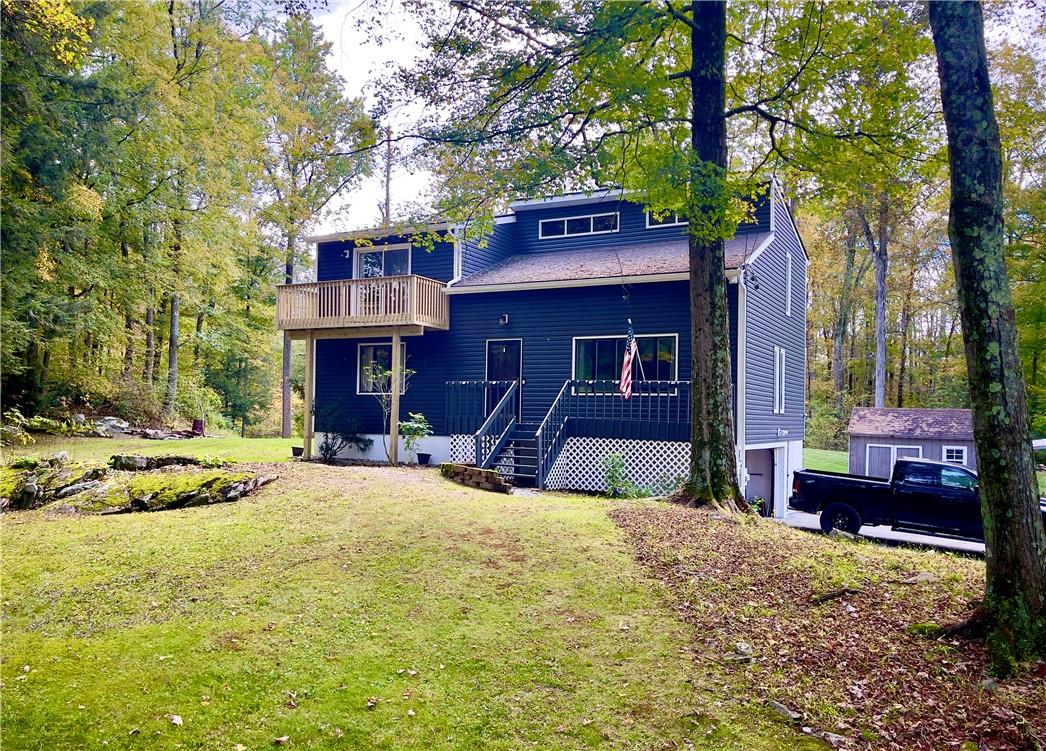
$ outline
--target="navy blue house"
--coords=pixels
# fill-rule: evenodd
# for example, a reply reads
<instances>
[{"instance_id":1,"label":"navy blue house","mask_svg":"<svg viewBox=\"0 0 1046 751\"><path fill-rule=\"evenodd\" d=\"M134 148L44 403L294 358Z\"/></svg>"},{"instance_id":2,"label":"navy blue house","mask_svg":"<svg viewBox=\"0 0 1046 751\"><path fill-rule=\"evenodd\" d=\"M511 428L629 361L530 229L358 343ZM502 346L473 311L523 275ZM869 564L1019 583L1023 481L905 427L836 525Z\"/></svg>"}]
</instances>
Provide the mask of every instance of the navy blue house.
<instances>
[{"instance_id":1,"label":"navy blue house","mask_svg":"<svg viewBox=\"0 0 1046 751\"><path fill-rule=\"evenodd\" d=\"M543 488L603 490L605 456L619 454L637 485L663 489L685 474L689 453L691 363L686 225L672 215L658 219L616 190L515 202L483 240L463 240L462 228L446 224L427 227L440 238L431 249L411 242L412 234L344 233L317 237L317 282L279 287L277 325L307 342L307 406L306 451L312 451L313 432L324 433L332 420L354 419L375 442L367 455L382 459L384 424L374 372L406 369L409 375L390 396L395 413L423 412L435 430L419 447L438 461L477 463ZM774 185L726 248L739 478L747 496L765 498L782 515L793 470L801 466L805 418L807 256L788 210ZM626 400L618 390L629 319L639 349L632 365L633 394ZM402 456L402 443L391 444Z\"/></svg>"}]
</instances>

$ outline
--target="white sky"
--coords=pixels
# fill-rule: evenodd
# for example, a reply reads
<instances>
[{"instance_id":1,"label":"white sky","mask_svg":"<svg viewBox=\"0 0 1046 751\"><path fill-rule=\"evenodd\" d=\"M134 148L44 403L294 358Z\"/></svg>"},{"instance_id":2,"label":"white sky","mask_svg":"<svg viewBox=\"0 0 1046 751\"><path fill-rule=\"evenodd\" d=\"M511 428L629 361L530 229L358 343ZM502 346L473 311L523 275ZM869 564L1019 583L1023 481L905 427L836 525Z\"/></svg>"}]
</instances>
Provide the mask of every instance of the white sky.
<instances>
[{"instance_id":1,"label":"white sky","mask_svg":"<svg viewBox=\"0 0 1046 751\"><path fill-rule=\"evenodd\" d=\"M314 18L333 47L329 63L346 81L346 94L350 97L363 96L368 110L374 103L370 90L379 83L382 72L412 59L420 52L420 31L410 15L399 8L397 0L388 0L389 10L383 16L388 32L395 35L395 42L380 47L371 40L370 34L357 28L357 21L361 13L373 14L373 5L367 0L330 0L329 11ZM376 174L361 182L336 200L335 210L312 228L316 233L339 231L376 226L379 222L379 205L385 200L381 174ZM393 216L403 213L406 205L423 199L431 182L427 173L412 174L403 168L393 170L392 185ZM401 126L411 122L411 112L400 112L397 117ZM397 124L394 120L392 124L395 133Z\"/></svg>"},{"instance_id":2,"label":"white sky","mask_svg":"<svg viewBox=\"0 0 1046 751\"><path fill-rule=\"evenodd\" d=\"M410 61L421 53L421 33L413 17L400 6L400 0L329 0L329 11L314 18L333 47L329 63L345 80L347 96L362 96L368 110L374 103L371 91L380 84L381 72ZM381 174L375 174L347 191L332 203L333 211L309 229L316 234L377 226L380 214L378 208L384 197ZM986 33L989 39L1007 36L1030 47L1037 57L1046 56L1046 41L1037 35L1044 0L1028 4L1003 3L1006 12L986 14ZM392 186L393 216L404 215L407 205L425 201L431 182L430 175L424 172L412 173L402 167L393 171ZM375 18L375 5L387 5L380 17L393 41L382 46L375 44L370 33L356 26L363 14ZM405 129L418 113L405 110L398 113L392 124L394 129Z\"/></svg>"}]
</instances>

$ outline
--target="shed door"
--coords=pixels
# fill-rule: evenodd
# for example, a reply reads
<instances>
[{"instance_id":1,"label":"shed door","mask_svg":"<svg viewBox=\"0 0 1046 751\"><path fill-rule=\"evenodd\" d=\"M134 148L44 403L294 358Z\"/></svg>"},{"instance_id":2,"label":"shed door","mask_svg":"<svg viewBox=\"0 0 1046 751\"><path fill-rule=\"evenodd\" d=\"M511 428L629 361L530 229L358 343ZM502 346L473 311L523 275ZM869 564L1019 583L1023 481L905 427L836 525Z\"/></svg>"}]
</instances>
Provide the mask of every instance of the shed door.
<instances>
[{"instance_id":1,"label":"shed door","mask_svg":"<svg viewBox=\"0 0 1046 751\"><path fill-rule=\"evenodd\" d=\"M865 475L880 478L887 478L891 475L893 463L893 446L870 444L866 448L867 453L866 458Z\"/></svg>"},{"instance_id":2,"label":"shed door","mask_svg":"<svg viewBox=\"0 0 1046 751\"><path fill-rule=\"evenodd\" d=\"M888 479L892 476L893 466L898 458L922 458L922 447L917 445L901 445L869 444L866 449L866 465L865 474L872 477Z\"/></svg>"}]
</instances>

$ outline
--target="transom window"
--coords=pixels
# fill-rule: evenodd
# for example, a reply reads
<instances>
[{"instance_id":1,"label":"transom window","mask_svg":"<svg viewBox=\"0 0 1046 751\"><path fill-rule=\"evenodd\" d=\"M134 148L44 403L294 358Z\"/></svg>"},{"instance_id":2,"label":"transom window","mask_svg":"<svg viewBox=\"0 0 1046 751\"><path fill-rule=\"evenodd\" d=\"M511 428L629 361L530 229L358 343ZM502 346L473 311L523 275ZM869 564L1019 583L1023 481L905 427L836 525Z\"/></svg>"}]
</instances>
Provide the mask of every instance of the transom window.
<instances>
[{"instance_id":1,"label":"transom window","mask_svg":"<svg viewBox=\"0 0 1046 751\"><path fill-rule=\"evenodd\" d=\"M574 340L574 378L580 380L620 381L626 337L622 337L580 338ZM632 382L677 380L677 335L636 336L638 356L632 360Z\"/></svg>"},{"instance_id":2,"label":"transom window","mask_svg":"<svg viewBox=\"0 0 1046 751\"><path fill-rule=\"evenodd\" d=\"M966 447L962 446L945 446L943 449L943 460L950 463L961 465L966 465Z\"/></svg>"},{"instance_id":3,"label":"transom window","mask_svg":"<svg viewBox=\"0 0 1046 751\"><path fill-rule=\"evenodd\" d=\"M619 227L619 213L609 213L552 219L543 220L539 221L539 239L559 238L571 236L600 234L617 232Z\"/></svg>"},{"instance_id":4,"label":"transom window","mask_svg":"<svg viewBox=\"0 0 1046 751\"><path fill-rule=\"evenodd\" d=\"M356 278L371 278L387 276L406 275L410 273L410 245L398 245L383 247L359 248L356 252Z\"/></svg>"},{"instance_id":5,"label":"transom window","mask_svg":"<svg viewBox=\"0 0 1046 751\"><path fill-rule=\"evenodd\" d=\"M661 216L660 218L655 217L652 212L646 212L646 228L650 228L688 225L688 219L680 215L676 212L670 212Z\"/></svg>"},{"instance_id":6,"label":"transom window","mask_svg":"<svg viewBox=\"0 0 1046 751\"><path fill-rule=\"evenodd\" d=\"M371 394L380 393L388 390L391 367L391 358L392 346L390 342L383 344L359 344L357 394ZM405 393L406 378L403 374L406 361L406 344L401 342L400 347L401 375L400 394Z\"/></svg>"}]
</instances>

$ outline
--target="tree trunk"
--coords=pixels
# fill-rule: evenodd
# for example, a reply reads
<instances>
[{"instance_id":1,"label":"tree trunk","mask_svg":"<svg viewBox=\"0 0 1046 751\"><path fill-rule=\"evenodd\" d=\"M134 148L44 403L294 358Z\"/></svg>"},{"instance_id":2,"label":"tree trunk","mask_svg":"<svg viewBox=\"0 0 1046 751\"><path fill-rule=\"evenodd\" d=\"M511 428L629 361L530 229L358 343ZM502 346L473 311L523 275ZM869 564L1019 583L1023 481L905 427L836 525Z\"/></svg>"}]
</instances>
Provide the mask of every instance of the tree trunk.
<instances>
[{"instance_id":1,"label":"tree trunk","mask_svg":"<svg viewBox=\"0 0 1046 751\"><path fill-rule=\"evenodd\" d=\"M731 370L724 246L723 239L698 228L708 222L691 222L689 239L690 299L692 338L691 373L692 425L690 471L684 492L694 503L711 503L729 508L744 509L737 482L733 419ZM691 57L689 79L692 94L690 215L714 218L718 203L728 189L726 182L727 151L725 119L725 60L726 10L724 2L692 2Z\"/></svg>"},{"instance_id":2,"label":"tree trunk","mask_svg":"<svg viewBox=\"0 0 1046 751\"><path fill-rule=\"evenodd\" d=\"M929 2L929 15L936 51L944 117L947 129L951 184L949 227L973 412L986 547L986 591L984 603L992 631L988 642L996 672L1009 673L1017 660L1046 653L1046 538L1040 513L1029 430L1027 400L1018 349L1014 313L1004 256L1002 166L999 133L994 111L980 4L972 2Z\"/></svg>"},{"instance_id":3,"label":"tree trunk","mask_svg":"<svg viewBox=\"0 0 1046 751\"><path fill-rule=\"evenodd\" d=\"M888 225L889 213L888 196L884 191L879 195L878 216L878 239L874 233L863 210L861 216L867 244L872 255L876 279L875 302L875 331L874 392L873 403L876 408L885 407L886 377L886 307L888 263Z\"/></svg>"},{"instance_id":4,"label":"tree trunk","mask_svg":"<svg viewBox=\"0 0 1046 751\"><path fill-rule=\"evenodd\" d=\"M154 330L154 310L151 304L146 308L145 321L145 328L146 332L145 343L145 358L143 378L146 384L152 385L154 381L154 365L155 353ZM150 300L152 296L152 292L150 289Z\"/></svg>"},{"instance_id":5,"label":"tree trunk","mask_svg":"<svg viewBox=\"0 0 1046 751\"><path fill-rule=\"evenodd\" d=\"M168 379L163 411L169 416L174 414L176 404L178 385L179 323L180 297L177 288L181 247L181 229L179 220L174 220L173 225L173 232L174 236L171 248L173 274L175 281L175 287L172 291L170 298L170 320L168 340Z\"/></svg>"},{"instance_id":6,"label":"tree trunk","mask_svg":"<svg viewBox=\"0 0 1046 751\"><path fill-rule=\"evenodd\" d=\"M291 437L292 431L291 369L292 345L289 333L285 330L283 340L281 388L282 404L282 422L281 435L285 438ZM286 239L285 274L285 283L290 284L294 282L294 275L296 236L293 232L289 232Z\"/></svg>"},{"instance_id":7,"label":"tree trunk","mask_svg":"<svg viewBox=\"0 0 1046 751\"><path fill-rule=\"evenodd\" d=\"M844 357L844 349L848 325L851 313L852 292L856 249L856 230L849 225L846 243L846 254L837 319L833 335L833 344L831 366L833 377L835 412L841 417L844 411L843 395L845 374Z\"/></svg>"},{"instance_id":8,"label":"tree trunk","mask_svg":"<svg viewBox=\"0 0 1046 751\"><path fill-rule=\"evenodd\" d=\"M205 318L205 310L201 309L196 315L195 332L193 347L193 363L194 369L199 369L200 350L204 324Z\"/></svg>"},{"instance_id":9,"label":"tree trunk","mask_svg":"<svg viewBox=\"0 0 1046 751\"><path fill-rule=\"evenodd\" d=\"M915 265L917 261L913 258L908 274L904 300L902 307L900 324L901 334L897 383L897 402L896 406L900 408L904 406L905 392L905 380L907 375L909 340L914 289Z\"/></svg>"}]
</instances>

